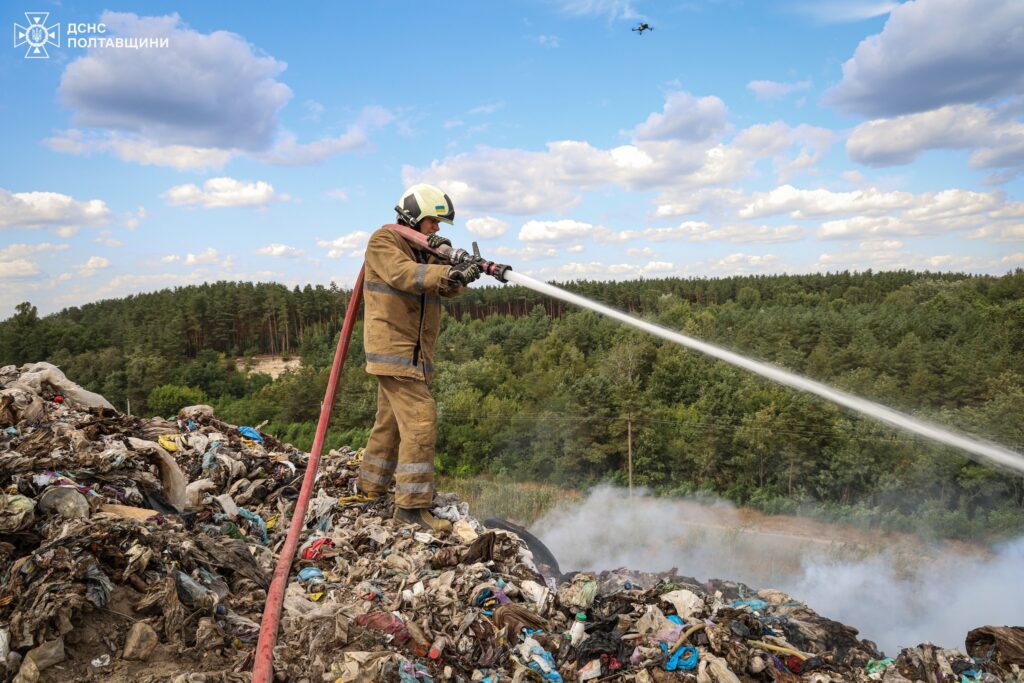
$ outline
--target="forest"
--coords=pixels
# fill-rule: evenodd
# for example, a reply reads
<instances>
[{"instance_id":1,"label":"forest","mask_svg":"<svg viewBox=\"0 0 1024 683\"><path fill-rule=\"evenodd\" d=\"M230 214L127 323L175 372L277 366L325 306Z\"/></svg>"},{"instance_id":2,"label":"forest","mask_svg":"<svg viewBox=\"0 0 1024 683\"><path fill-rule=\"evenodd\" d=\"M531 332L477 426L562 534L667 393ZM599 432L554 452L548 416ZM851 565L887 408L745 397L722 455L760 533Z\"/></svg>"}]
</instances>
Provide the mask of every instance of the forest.
<instances>
[{"instance_id":1,"label":"forest","mask_svg":"<svg viewBox=\"0 0 1024 683\"><path fill-rule=\"evenodd\" d=\"M775 513L801 513L887 530L912 530L943 538L997 538L1024 531L1024 478L973 461L957 450L935 445L728 365L518 287L477 286L446 305L432 386L439 412L437 468L447 475L545 482L580 489L602 482L625 484L631 442L635 482L661 495L715 496ZM900 271L570 283L566 289L665 326L1018 451L1024 448L1024 270L997 276ZM349 293L334 287L219 282L91 303L42 317L28 301L0 325L0 365L47 360L61 367L68 377L135 415L170 415L186 404L209 403L230 423L255 425L302 448L309 449ZM361 326L357 325L326 445L364 445L375 412L376 380L363 371ZM246 358L267 353L302 359L301 367L276 379L247 372Z\"/></svg>"}]
</instances>

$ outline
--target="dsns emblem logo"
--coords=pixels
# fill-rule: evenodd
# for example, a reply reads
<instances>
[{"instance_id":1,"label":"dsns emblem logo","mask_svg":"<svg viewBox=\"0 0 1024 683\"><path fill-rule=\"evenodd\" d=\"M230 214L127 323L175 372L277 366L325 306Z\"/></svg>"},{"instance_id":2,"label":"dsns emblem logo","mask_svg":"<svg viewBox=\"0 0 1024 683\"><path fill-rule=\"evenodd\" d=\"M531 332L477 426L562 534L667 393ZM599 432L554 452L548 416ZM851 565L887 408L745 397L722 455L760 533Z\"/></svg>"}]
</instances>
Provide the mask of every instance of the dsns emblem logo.
<instances>
[{"instance_id":1,"label":"dsns emblem logo","mask_svg":"<svg viewBox=\"0 0 1024 683\"><path fill-rule=\"evenodd\" d=\"M50 45L60 48L60 23L50 26L46 25L49 12L24 12L25 16L29 23L27 27L14 23L14 47L28 45L25 58L31 58L44 59L49 57L46 46Z\"/></svg>"}]
</instances>

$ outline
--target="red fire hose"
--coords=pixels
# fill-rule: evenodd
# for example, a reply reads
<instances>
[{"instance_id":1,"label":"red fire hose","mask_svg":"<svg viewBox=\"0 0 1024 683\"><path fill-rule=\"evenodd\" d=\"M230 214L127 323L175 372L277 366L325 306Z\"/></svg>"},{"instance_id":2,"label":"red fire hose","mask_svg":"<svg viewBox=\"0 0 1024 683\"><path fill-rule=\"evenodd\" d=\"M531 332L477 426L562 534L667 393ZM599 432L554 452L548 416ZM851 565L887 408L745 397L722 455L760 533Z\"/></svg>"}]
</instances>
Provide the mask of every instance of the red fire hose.
<instances>
[{"instance_id":1,"label":"red fire hose","mask_svg":"<svg viewBox=\"0 0 1024 683\"><path fill-rule=\"evenodd\" d=\"M285 590L292 563L298 544L315 480L321 453L336 396L341 373L361 301L364 271L361 267L356 280L346 313L322 406L315 437L307 464L300 493L296 503L285 542L282 548L268 593L262 619L252 676L252 683L270 683L273 679L273 650L276 640Z\"/></svg>"}]
</instances>

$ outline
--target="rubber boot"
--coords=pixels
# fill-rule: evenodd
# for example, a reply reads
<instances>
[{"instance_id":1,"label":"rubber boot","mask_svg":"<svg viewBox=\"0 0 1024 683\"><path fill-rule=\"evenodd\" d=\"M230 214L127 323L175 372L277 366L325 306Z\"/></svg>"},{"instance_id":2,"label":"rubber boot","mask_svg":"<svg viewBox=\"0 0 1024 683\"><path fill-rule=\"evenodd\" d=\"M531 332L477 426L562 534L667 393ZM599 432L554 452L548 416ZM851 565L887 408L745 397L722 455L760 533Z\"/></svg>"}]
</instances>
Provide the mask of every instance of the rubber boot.
<instances>
[{"instance_id":1,"label":"rubber boot","mask_svg":"<svg viewBox=\"0 0 1024 683\"><path fill-rule=\"evenodd\" d=\"M425 531L432 531L436 533L449 532L452 530L452 525L449 521L433 516L429 510L425 508L400 508L396 506L393 517L395 519L406 523L417 524Z\"/></svg>"}]
</instances>

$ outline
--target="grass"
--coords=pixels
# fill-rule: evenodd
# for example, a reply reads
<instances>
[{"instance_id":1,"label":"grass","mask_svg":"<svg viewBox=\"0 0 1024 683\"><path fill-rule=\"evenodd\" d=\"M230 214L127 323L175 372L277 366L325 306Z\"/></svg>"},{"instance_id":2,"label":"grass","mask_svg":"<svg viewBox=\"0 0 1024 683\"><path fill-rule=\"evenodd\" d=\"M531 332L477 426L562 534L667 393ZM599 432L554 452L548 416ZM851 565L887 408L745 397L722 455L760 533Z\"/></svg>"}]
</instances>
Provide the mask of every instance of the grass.
<instances>
[{"instance_id":1,"label":"grass","mask_svg":"<svg viewBox=\"0 0 1024 683\"><path fill-rule=\"evenodd\" d=\"M457 493L461 499L469 503L471 514L480 520L490 517L499 517L528 527L557 504L579 500L583 496L580 491L541 483L498 481L482 477L468 478L458 478L438 476L437 489L443 492L448 491Z\"/></svg>"}]
</instances>

